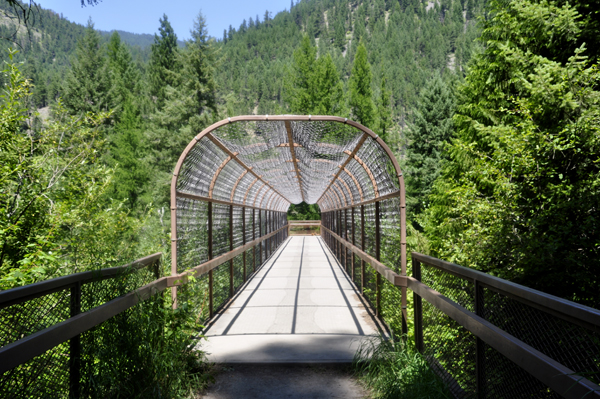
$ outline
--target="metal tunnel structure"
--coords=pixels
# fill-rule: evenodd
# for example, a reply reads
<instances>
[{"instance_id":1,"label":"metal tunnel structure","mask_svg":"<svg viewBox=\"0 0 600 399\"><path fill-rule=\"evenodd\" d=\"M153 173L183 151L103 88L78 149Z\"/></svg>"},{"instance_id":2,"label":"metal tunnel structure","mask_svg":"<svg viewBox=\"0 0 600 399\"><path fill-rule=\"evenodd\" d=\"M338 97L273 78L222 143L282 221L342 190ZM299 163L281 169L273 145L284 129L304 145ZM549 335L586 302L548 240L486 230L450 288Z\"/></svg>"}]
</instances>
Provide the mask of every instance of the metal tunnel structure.
<instances>
[{"instance_id":1,"label":"metal tunnel structure","mask_svg":"<svg viewBox=\"0 0 600 399\"><path fill-rule=\"evenodd\" d=\"M329 231L351 241L375 259L380 260L381 237L395 237L400 246L399 263L389 266L406 276L406 237L404 180L398 163L390 149L380 137L365 126L347 119L334 116L266 115L262 116L238 116L217 122L197 135L184 150L174 170L171 187L172 276L194 268L197 275L208 275L210 292L210 315L240 284L235 281L245 281L247 268L251 264L254 270L286 236L287 212L290 205L299 203L318 204L322 214L322 236ZM230 254L229 287L225 288L221 300L213 285L219 268L227 266L215 259ZM348 251L347 260L354 257ZM235 248L243 250L232 254ZM353 275L353 266L347 269Z\"/></svg>"}]
</instances>

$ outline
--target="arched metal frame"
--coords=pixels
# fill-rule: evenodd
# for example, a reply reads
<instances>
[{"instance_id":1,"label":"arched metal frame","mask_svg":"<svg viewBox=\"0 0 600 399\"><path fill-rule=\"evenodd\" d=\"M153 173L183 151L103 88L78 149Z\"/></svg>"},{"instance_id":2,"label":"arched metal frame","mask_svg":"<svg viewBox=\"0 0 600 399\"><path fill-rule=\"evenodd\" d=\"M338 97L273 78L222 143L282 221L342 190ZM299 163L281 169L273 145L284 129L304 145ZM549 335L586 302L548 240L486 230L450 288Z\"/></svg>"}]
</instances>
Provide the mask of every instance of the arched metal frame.
<instances>
[{"instance_id":1,"label":"arched metal frame","mask_svg":"<svg viewBox=\"0 0 600 399\"><path fill-rule=\"evenodd\" d=\"M294 115L266 116L241 116L229 118L216 123L205 129L190 142L181 155L176 165L171 182L171 224L172 258L171 275L178 275L178 198L259 210L276 218L275 212L284 214L291 203L311 200L319 205L323 214L347 209L359 209L367 204L377 203L392 198L399 198L399 207L401 238L401 275L406 276L406 210L404 181L401 169L391 150L377 134L359 123L344 118L329 116L306 116ZM229 148L231 144L219 137L219 129L232 124L256 122L256 131L246 133L258 137L262 128L269 127L269 123L283 126L281 134L277 133L280 142L269 147L267 142L251 144L243 147ZM397 190L383 195L369 164L369 158L359 154L362 147L370 139L384 152L393 168L379 173L388 175L392 180L397 178ZM312 130L325 122L332 122L346 125L361 133L354 141L342 144L306 141ZM306 179L306 170L318 175L320 171L308 164L304 164L300 155L311 145L333 155L324 159L313 159L321 165L332 165L323 171L322 179L314 178L312 183ZM265 164L273 164L273 159L261 159L251 163L252 157L242 153L253 154L275 149L287 151L286 160L280 168L267 171L271 174L279 174L278 178L261 173ZM199 155L193 154L198 144L218 148L223 154L222 158L209 160L217 166L216 170L207 170L206 164L197 159L190 163L188 159ZM210 183L197 185L198 190L179 190L182 174L191 175L190 181L196 182L204 178ZM345 172L353 181L360 196L360 203L353 195L349 185L340 176ZM215 198L215 189L222 184L229 185L231 190L225 198ZM235 169L235 177L229 182L220 182L225 168ZM403 294L403 312L406 316L406 288L402 288ZM367 178L371 186L361 186L360 182ZM285 183L287 197L278 188ZM294 182L296 193L291 193L291 182ZM243 200L236 200L236 193L241 196L245 192ZM314 192L321 192L316 200ZM341 163L341 153L346 157ZM172 298L176 299L176 288ZM291 171L287 165L292 165Z\"/></svg>"}]
</instances>

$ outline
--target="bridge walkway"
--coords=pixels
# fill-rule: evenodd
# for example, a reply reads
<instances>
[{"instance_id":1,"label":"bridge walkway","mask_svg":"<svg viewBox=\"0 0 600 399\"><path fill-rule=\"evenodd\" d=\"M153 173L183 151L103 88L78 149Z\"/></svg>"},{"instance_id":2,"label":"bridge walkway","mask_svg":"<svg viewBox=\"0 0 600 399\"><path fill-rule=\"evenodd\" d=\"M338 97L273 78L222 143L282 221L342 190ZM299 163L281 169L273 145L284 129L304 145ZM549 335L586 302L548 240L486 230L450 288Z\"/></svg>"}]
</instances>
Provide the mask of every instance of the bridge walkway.
<instances>
[{"instance_id":1,"label":"bridge walkway","mask_svg":"<svg viewBox=\"0 0 600 399\"><path fill-rule=\"evenodd\" d=\"M320 237L314 236L290 236L222 312L216 315L205 331L208 340L201 343L200 349L207 352L210 361L221 363L351 363L356 350L363 341L379 335L384 330L368 305L364 303L347 275Z\"/></svg>"}]
</instances>

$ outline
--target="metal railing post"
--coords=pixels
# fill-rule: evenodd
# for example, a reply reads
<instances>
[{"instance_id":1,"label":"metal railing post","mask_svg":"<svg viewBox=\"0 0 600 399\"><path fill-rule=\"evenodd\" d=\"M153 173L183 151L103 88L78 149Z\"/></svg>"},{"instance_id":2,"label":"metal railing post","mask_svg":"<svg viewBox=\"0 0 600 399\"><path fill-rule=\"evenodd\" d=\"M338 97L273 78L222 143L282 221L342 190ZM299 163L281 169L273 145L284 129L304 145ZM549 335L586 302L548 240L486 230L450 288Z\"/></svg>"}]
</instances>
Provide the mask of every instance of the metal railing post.
<instances>
[{"instance_id":1,"label":"metal railing post","mask_svg":"<svg viewBox=\"0 0 600 399\"><path fill-rule=\"evenodd\" d=\"M246 243L246 220L245 207L242 207L242 231L243 245L247 244ZM242 256L243 262L243 280L245 283L247 278L246 265L246 252L248 251L244 251Z\"/></svg>"},{"instance_id":2,"label":"metal railing post","mask_svg":"<svg viewBox=\"0 0 600 399\"><path fill-rule=\"evenodd\" d=\"M211 260L213 259L213 221L212 206L212 202L208 202L208 259ZM209 317L212 318L214 314L214 304L213 297L214 292L213 288L214 284L214 274L212 268L209 272Z\"/></svg>"},{"instance_id":3,"label":"metal railing post","mask_svg":"<svg viewBox=\"0 0 600 399\"><path fill-rule=\"evenodd\" d=\"M351 225L352 243L354 245L356 245L355 240L355 209L353 206L351 209L351 217L352 221ZM355 275L355 255L353 251L352 253L351 260L352 264L352 268L351 275L352 281L354 281Z\"/></svg>"},{"instance_id":4,"label":"metal railing post","mask_svg":"<svg viewBox=\"0 0 600 399\"><path fill-rule=\"evenodd\" d=\"M347 221L348 215L347 209L348 208L344 209L344 238L347 242L348 240L348 228L347 224L348 220ZM345 246L343 247L344 253L344 267L347 273L349 272L348 267L348 251Z\"/></svg>"},{"instance_id":5,"label":"metal railing post","mask_svg":"<svg viewBox=\"0 0 600 399\"><path fill-rule=\"evenodd\" d=\"M378 200L375 204L375 256L378 261L381 261L381 238L380 203ZM381 274L378 272L376 272L376 310L377 316L382 317L381 298L382 285Z\"/></svg>"},{"instance_id":6,"label":"metal railing post","mask_svg":"<svg viewBox=\"0 0 600 399\"><path fill-rule=\"evenodd\" d=\"M254 208L252 211L252 235L254 241L256 238L256 211ZM256 245L253 248L253 273L256 272Z\"/></svg>"},{"instance_id":7,"label":"metal railing post","mask_svg":"<svg viewBox=\"0 0 600 399\"><path fill-rule=\"evenodd\" d=\"M259 220L259 237L262 237L263 235L262 216L262 210L258 210ZM259 243L259 265L262 265L262 252L263 242Z\"/></svg>"},{"instance_id":8,"label":"metal railing post","mask_svg":"<svg viewBox=\"0 0 600 399\"><path fill-rule=\"evenodd\" d=\"M414 327L415 345L417 350L421 353L423 353L424 346L423 339L423 328L422 305L422 298L417 294L413 290L414 312ZM416 280L421 281L421 265L419 261L413 258L412 265L413 272L413 276Z\"/></svg>"},{"instance_id":9,"label":"metal railing post","mask_svg":"<svg viewBox=\"0 0 600 399\"><path fill-rule=\"evenodd\" d=\"M486 380L485 365L485 344L478 336L476 339L476 380L477 398L484 398L486 393L485 384ZM485 319L484 308L485 308L484 295L484 289L478 280L474 280L475 292L475 314Z\"/></svg>"},{"instance_id":10,"label":"metal railing post","mask_svg":"<svg viewBox=\"0 0 600 399\"><path fill-rule=\"evenodd\" d=\"M232 251L233 249L233 205L229 205L229 250ZM229 280L230 286L229 291L230 297L233 296L234 290L234 261L232 258L229 262Z\"/></svg>"},{"instance_id":11,"label":"metal railing post","mask_svg":"<svg viewBox=\"0 0 600 399\"><path fill-rule=\"evenodd\" d=\"M339 211L336 211L337 215L337 234L340 238L341 236L342 227L341 222L341 210L337 210ZM338 261L341 263L342 261L342 246L340 241L336 240L337 244Z\"/></svg>"},{"instance_id":12,"label":"metal railing post","mask_svg":"<svg viewBox=\"0 0 600 399\"><path fill-rule=\"evenodd\" d=\"M365 206L361 204L361 250L365 251ZM364 260L361 259L361 293L364 294L365 278L365 264Z\"/></svg>"},{"instance_id":13,"label":"metal railing post","mask_svg":"<svg viewBox=\"0 0 600 399\"><path fill-rule=\"evenodd\" d=\"M70 349L69 365L70 375L70 385L69 398L79 398L81 394L80 378L81 369L80 371L81 363L81 335L79 334L72 338L69 343ZM71 289L70 308L70 317L74 317L81 313L81 282L77 282Z\"/></svg>"}]
</instances>

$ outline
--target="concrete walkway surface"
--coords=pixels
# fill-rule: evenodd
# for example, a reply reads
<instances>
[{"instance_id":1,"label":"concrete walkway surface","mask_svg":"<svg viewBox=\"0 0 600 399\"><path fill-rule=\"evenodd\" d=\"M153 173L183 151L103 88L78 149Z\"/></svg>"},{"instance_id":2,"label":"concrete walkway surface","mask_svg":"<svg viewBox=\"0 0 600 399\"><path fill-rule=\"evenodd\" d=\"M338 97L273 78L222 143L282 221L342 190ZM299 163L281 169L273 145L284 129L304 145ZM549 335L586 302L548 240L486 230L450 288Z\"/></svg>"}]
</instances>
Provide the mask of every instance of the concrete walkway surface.
<instances>
[{"instance_id":1,"label":"concrete walkway surface","mask_svg":"<svg viewBox=\"0 0 600 399\"><path fill-rule=\"evenodd\" d=\"M349 363L363 340L379 335L377 322L362 302L346 274L320 237L310 236L295 236L287 239L225 309L214 317L204 333L208 340L202 342L200 349L207 353L209 361L220 363Z\"/></svg>"}]
</instances>

